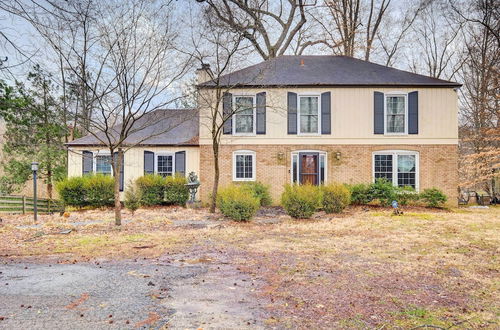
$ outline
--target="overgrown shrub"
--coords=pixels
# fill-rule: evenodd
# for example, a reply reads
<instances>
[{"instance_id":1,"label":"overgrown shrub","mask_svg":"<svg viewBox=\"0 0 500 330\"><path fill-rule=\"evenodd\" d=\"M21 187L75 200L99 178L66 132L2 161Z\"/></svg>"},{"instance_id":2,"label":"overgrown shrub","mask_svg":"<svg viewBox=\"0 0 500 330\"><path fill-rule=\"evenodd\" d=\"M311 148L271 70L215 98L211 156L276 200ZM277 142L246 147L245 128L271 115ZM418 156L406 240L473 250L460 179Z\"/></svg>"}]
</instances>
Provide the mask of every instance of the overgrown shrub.
<instances>
[{"instance_id":1,"label":"overgrown shrub","mask_svg":"<svg viewBox=\"0 0 500 330\"><path fill-rule=\"evenodd\" d=\"M378 200L381 205L387 206L391 205L392 201L396 199L397 196L396 189L391 182L385 179L377 179L376 182L371 184L368 193L373 200Z\"/></svg>"},{"instance_id":2,"label":"overgrown shrub","mask_svg":"<svg viewBox=\"0 0 500 330\"><path fill-rule=\"evenodd\" d=\"M126 188L125 195L124 206L134 214L134 213L141 205L141 197L135 184L131 183L127 189Z\"/></svg>"},{"instance_id":3,"label":"overgrown shrub","mask_svg":"<svg viewBox=\"0 0 500 330\"><path fill-rule=\"evenodd\" d=\"M138 193L141 197L141 204L147 206L157 205L161 205L164 199L165 183L165 178L159 175L148 174L144 176L137 178L135 182Z\"/></svg>"},{"instance_id":4,"label":"overgrown shrub","mask_svg":"<svg viewBox=\"0 0 500 330\"><path fill-rule=\"evenodd\" d=\"M427 207L442 207L447 200L447 196L440 190L436 188L427 188L429 189L424 189L420 194L420 199L425 203Z\"/></svg>"},{"instance_id":5,"label":"overgrown shrub","mask_svg":"<svg viewBox=\"0 0 500 330\"><path fill-rule=\"evenodd\" d=\"M170 176L165 179L164 188L164 200L166 204L180 205L184 206L189 198L189 190L186 185L187 181L185 176Z\"/></svg>"},{"instance_id":6,"label":"overgrown shrub","mask_svg":"<svg viewBox=\"0 0 500 330\"><path fill-rule=\"evenodd\" d=\"M94 175L84 176L84 183L85 197L87 202L89 206L95 207L112 206L114 203L114 179L113 177L100 174Z\"/></svg>"},{"instance_id":7,"label":"overgrown shrub","mask_svg":"<svg viewBox=\"0 0 500 330\"><path fill-rule=\"evenodd\" d=\"M256 212L260 205L259 199L247 188L241 185L231 185L221 189L220 189L217 195L217 205L218 207L224 215L234 220L243 221L249 220Z\"/></svg>"},{"instance_id":8,"label":"overgrown shrub","mask_svg":"<svg viewBox=\"0 0 500 330\"><path fill-rule=\"evenodd\" d=\"M286 185L283 193L281 197L281 204L289 215L294 218L301 219L310 218L321 204L321 192L319 187L311 185Z\"/></svg>"},{"instance_id":9,"label":"overgrown shrub","mask_svg":"<svg viewBox=\"0 0 500 330\"><path fill-rule=\"evenodd\" d=\"M396 188L396 199L400 205L404 206L407 205L411 204L419 200L419 195L412 186L406 186L404 187Z\"/></svg>"},{"instance_id":10,"label":"overgrown shrub","mask_svg":"<svg viewBox=\"0 0 500 330\"><path fill-rule=\"evenodd\" d=\"M370 190L371 185L367 184L356 184L352 185L347 186L350 191L351 195L351 203L357 205L361 205L370 203L373 199L371 195Z\"/></svg>"},{"instance_id":11,"label":"overgrown shrub","mask_svg":"<svg viewBox=\"0 0 500 330\"><path fill-rule=\"evenodd\" d=\"M64 205L69 206L79 207L83 207L87 205L85 198L85 190L84 185L85 177L70 177L60 181L56 185L56 189Z\"/></svg>"},{"instance_id":12,"label":"overgrown shrub","mask_svg":"<svg viewBox=\"0 0 500 330\"><path fill-rule=\"evenodd\" d=\"M259 199L260 201L260 205L263 206L268 206L272 204L272 198L269 189L271 187L260 182L247 182L243 184L243 186L251 191L253 195Z\"/></svg>"},{"instance_id":13,"label":"overgrown shrub","mask_svg":"<svg viewBox=\"0 0 500 330\"><path fill-rule=\"evenodd\" d=\"M322 206L323 210L327 213L341 213L349 204L351 200L351 194L349 190L345 185L339 184L330 184L322 187Z\"/></svg>"}]
</instances>

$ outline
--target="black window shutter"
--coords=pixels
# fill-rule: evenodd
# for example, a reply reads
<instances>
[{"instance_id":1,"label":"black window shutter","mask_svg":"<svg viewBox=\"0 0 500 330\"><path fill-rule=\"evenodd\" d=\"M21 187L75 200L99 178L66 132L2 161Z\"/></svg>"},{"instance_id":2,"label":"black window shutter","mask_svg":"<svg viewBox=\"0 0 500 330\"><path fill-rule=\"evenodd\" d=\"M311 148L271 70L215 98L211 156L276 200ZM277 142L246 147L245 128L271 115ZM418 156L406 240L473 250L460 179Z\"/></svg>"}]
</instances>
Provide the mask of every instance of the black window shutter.
<instances>
[{"instance_id":1,"label":"black window shutter","mask_svg":"<svg viewBox=\"0 0 500 330\"><path fill-rule=\"evenodd\" d=\"M154 152L148 151L144 151L144 174L154 174L154 159L155 155Z\"/></svg>"},{"instance_id":2,"label":"black window shutter","mask_svg":"<svg viewBox=\"0 0 500 330\"><path fill-rule=\"evenodd\" d=\"M288 134L297 134L297 94L292 92L288 92L287 100L288 118Z\"/></svg>"},{"instance_id":3,"label":"black window shutter","mask_svg":"<svg viewBox=\"0 0 500 330\"><path fill-rule=\"evenodd\" d=\"M124 190L124 162L125 156L123 153L123 157L121 162L120 175L120 185L119 190L122 191ZM115 161L116 161L118 157L118 152L116 152L114 153Z\"/></svg>"},{"instance_id":4,"label":"black window shutter","mask_svg":"<svg viewBox=\"0 0 500 330\"><path fill-rule=\"evenodd\" d=\"M223 118L225 119L227 118L223 125L223 134L232 134L232 115L231 117L232 111L232 94L227 92L226 91L223 95Z\"/></svg>"},{"instance_id":5,"label":"black window shutter","mask_svg":"<svg viewBox=\"0 0 500 330\"><path fill-rule=\"evenodd\" d=\"M256 95L256 133L259 134L266 134L266 92L261 92Z\"/></svg>"},{"instance_id":6,"label":"black window shutter","mask_svg":"<svg viewBox=\"0 0 500 330\"><path fill-rule=\"evenodd\" d=\"M175 170L176 174L178 174L182 176L185 176L186 166L186 153L185 151L175 152Z\"/></svg>"},{"instance_id":7,"label":"black window shutter","mask_svg":"<svg viewBox=\"0 0 500 330\"><path fill-rule=\"evenodd\" d=\"M408 133L411 134L418 134L419 119L418 118L418 91L415 91L408 94L408 117L409 115L408 122Z\"/></svg>"},{"instance_id":8,"label":"black window shutter","mask_svg":"<svg viewBox=\"0 0 500 330\"><path fill-rule=\"evenodd\" d=\"M374 92L374 134L384 134L384 93L378 92Z\"/></svg>"},{"instance_id":9,"label":"black window shutter","mask_svg":"<svg viewBox=\"0 0 500 330\"><path fill-rule=\"evenodd\" d=\"M94 173L93 172L93 153L90 151L82 151L82 175L86 175Z\"/></svg>"},{"instance_id":10,"label":"black window shutter","mask_svg":"<svg viewBox=\"0 0 500 330\"><path fill-rule=\"evenodd\" d=\"M331 92L326 92L321 94L321 134L331 134Z\"/></svg>"}]
</instances>

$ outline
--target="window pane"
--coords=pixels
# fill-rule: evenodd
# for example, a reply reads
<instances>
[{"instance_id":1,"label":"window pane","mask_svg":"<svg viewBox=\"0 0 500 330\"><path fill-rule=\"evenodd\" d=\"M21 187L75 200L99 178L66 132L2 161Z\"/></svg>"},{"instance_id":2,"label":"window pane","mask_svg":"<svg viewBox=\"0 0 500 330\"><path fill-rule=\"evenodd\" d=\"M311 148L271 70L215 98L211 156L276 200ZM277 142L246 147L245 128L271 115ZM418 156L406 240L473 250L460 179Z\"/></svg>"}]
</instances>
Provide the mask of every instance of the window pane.
<instances>
[{"instance_id":1,"label":"window pane","mask_svg":"<svg viewBox=\"0 0 500 330\"><path fill-rule=\"evenodd\" d=\"M111 175L112 171L111 164L111 156L107 155L98 155L100 156L96 156L95 161L96 159L96 173Z\"/></svg>"},{"instance_id":2,"label":"window pane","mask_svg":"<svg viewBox=\"0 0 500 330\"><path fill-rule=\"evenodd\" d=\"M236 161L235 168L236 166L236 171L235 175L237 179L252 179L253 177L253 155L236 155Z\"/></svg>"},{"instance_id":3,"label":"window pane","mask_svg":"<svg viewBox=\"0 0 500 330\"><path fill-rule=\"evenodd\" d=\"M387 111L386 125L388 133L405 133L405 97L401 96L389 96L386 100L387 107L386 111Z\"/></svg>"},{"instance_id":4,"label":"window pane","mask_svg":"<svg viewBox=\"0 0 500 330\"><path fill-rule=\"evenodd\" d=\"M157 173L162 176L171 176L173 173L173 156L171 155L158 155L157 160Z\"/></svg>"},{"instance_id":5,"label":"window pane","mask_svg":"<svg viewBox=\"0 0 500 330\"><path fill-rule=\"evenodd\" d=\"M416 189L416 159L415 155L398 155L398 161L397 165L398 173L398 186L402 187L406 186L410 186Z\"/></svg>"},{"instance_id":6,"label":"window pane","mask_svg":"<svg viewBox=\"0 0 500 330\"><path fill-rule=\"evenodd\" d=\"M402 96L389 96L391 97L387 97L387 114L404 114L405 112L405 103L404 105L405 98Z\"/></svg>"},{"instance_id":7,"label":"window pane","mask_svg":"<svg viewBox=\"0 0 500 330\"><path fill-rule=\"evenodd\" d=\"M238 133L253 133L253 114L251 115L235 115L235 132Z\"/></svg>"},{"instance_id":8,"label":"window pane","mask_svg":"<svg viewBox=\"0 0 500 330\"><path fill-rule=\"evenodd\" d=\"M296 155L291 156L293 157L292 160L293 165L292 172L292 180L294 183L297 182L298 174L298 155L294 154Z\"/></svg>"},{"instance_id":9,"label":"window pane","mask_svg":"<svg viewBox=\"0 0 500 330\"><path fill-rule=\"evenodd\" d=\"M392 182L393 166L393 162L392 155L375 155L375 165L374 163L375 171L375 179L383 178L388 180L388 181Z\"/></svg>"},{"instance_id":10,"label":"window pane","mask_svg":"<svg viewBox=\"0 0 500 330\"><path fill-rule=\"evenodd\" d=\"M318 133L318 112L319 108L318 103L318 97L300 97L300 133Z\"/></svg>"},{"instance_id":11,"label":"window pane","mask_svg":"<svg viewBox=\"0 0 500 330\"><path fill-rule=\"evenodd\" d=\"M320 160L320 183L323 184L325 180L325 155L321 155L319 156Z\"/></svg>"},{"instance_id":12,"label":"window pane","mask_svg":"<svg viewBox=\"0 0 500 330\"><path fill-rule=\"evenodd\" d=\"M254 111L253 106L253 97L235 97L235 133L253 133L253 120L254 122L253 113Z\"/></svg>"}]
</instances>

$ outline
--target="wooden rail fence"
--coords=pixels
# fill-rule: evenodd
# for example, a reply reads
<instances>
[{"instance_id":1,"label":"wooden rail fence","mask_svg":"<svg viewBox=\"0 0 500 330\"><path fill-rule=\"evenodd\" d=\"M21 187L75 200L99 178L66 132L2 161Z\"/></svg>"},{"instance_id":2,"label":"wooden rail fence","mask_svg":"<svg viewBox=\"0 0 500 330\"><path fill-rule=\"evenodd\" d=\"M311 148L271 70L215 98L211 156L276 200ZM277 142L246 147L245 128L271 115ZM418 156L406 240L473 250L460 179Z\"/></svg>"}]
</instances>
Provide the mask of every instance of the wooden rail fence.
<instances>
[{"instance_id":1,"label":"wooden rail fence","mask_svg":"<svg viewBox=\"0 0 500 330\"><path fill-rule=\"evenodd\" d=\"M30 213L34 212L34 202L33 197L4 195L0 195L0 213L16 213L21 214ZM64 206L60 201L56 200L47 199L39 198L37 201L37 211L40 213L47 213L60 212L64 210Z\"/></svg>"}]
</instances>

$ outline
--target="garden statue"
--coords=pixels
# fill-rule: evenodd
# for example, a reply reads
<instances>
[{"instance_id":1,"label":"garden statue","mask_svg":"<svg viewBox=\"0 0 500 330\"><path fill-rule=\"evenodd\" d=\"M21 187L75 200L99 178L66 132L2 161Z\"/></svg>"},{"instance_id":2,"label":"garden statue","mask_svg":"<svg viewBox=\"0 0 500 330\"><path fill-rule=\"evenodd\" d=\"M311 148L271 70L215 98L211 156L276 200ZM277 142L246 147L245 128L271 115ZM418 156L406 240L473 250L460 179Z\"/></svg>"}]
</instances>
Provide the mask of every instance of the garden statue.
<instances>
[{"instance_id":1,"label":"garden statue","mask_svg":"<svg viewBox=\"0 0 500 330\"><path fill-rule=\"evenodd\" d=\"M200 187L200 181L199 183L198 178L195 172L189 172L188 177L186 186L187 186L189 190L190 198L188 202L188 204L194 204L196 201L196 195L199 185Z\"/></svg>"}]
</instances>

